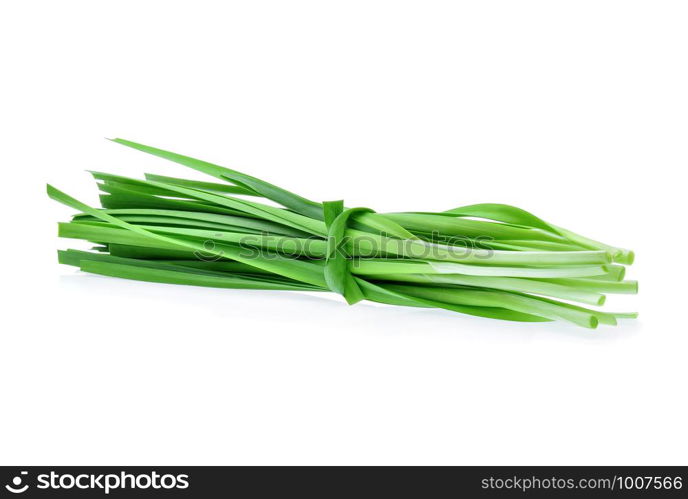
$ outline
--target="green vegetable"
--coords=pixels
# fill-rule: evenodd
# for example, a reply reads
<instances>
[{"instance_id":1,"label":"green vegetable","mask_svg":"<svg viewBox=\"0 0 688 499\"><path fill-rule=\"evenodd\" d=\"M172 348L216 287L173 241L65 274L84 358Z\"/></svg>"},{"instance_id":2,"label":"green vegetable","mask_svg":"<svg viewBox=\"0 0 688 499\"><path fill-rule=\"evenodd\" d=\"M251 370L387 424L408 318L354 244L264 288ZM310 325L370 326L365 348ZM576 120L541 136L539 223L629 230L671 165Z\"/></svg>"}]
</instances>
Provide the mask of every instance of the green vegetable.
<instances>
[{"instance_id":1,"label":"green vegetable","mask_svg":"<svg viewBox=\"0 0 688 499\"><path fill-rule=\"evenodd\" d=\"M143 180L92 171L102 193L100 210L91 207L48 185L48 196L79 211L70 222L59 224L59 236L95 242L94 251L60 250L58 261L90 273L153 282L231 288L337 292L351 304L364 300L394 305L439 308L482 317L529 322L560 320L590 328L637 316L632 313L609 313L572 304L602 306L607 293L637 293L637 281L624 281L625 266L633 262L634 252L594 241L547 222L519 208L501 204L470 205L443 212L377 213L368 208L347 208L342 201L318 203L238 171L121 139L113 141L181 164L219 179L219 183L147 174Z\"/></svg>"}]
</instances>

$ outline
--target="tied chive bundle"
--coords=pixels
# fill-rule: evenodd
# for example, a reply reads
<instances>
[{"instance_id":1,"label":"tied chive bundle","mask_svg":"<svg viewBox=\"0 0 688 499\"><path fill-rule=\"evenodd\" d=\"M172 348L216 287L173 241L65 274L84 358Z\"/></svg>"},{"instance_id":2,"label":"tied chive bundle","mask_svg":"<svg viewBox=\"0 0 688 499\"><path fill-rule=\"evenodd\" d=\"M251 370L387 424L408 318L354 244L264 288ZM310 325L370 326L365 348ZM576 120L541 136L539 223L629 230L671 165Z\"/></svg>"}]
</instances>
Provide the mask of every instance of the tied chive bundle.
<instances>
[{"instance_id":1,"label":"tied chive bundle","mask_svg":"<svg viewBox=\"0 0 688 499\"><path fill-rule=\"evenodd\" d=\"M621 318L633 318L637 314L604 312L577 304L602 306L607 293L637 293L637 281L624 281L625 267L633 262L633 252L594 241L547 222L519 208L501 204L478 204L441 212L377 213L368 208L346 208L342 201L318 203L238 171L122 139L113 141L178 163L219 179L209 182L146 174L144 180L91 171L101 191L102 210L93 208L48 185L48 196L79 211L69 223L59 223L59 236L87 240L97 245L92 252L72 250L59 251L59 263L76 266L85 272L144 281L226 288L317 291L331 291L341 294L350 305L364 300L396 305L439 308L482 317L529 322L560 320L594 329L599 323L613 325ZM257 198L272 201L276 206L253 200Z\"/></svg>"}]
</instances>

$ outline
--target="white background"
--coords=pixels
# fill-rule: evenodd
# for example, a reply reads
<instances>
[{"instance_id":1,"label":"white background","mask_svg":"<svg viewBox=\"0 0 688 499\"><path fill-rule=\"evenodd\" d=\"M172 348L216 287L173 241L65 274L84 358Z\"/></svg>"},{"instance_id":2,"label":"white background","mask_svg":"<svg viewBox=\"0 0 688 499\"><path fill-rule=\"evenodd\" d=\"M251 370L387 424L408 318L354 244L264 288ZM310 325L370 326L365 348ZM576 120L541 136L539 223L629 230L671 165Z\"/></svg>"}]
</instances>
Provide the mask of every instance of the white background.
<instances>
[{"instance_id":1,"label":"white background","mask_svg":"<svg viewBox=\"0 0 688 499\"><path fill-rule=\"evenodd\" d=\"M685 1L395 2L153 2L4 1L0 10L0 132L2 172L2 331L0 335L0 464L687 464L687 380L685 172L688 155L688 14ZM92 204L98 195L87 168L137 176L145 172L199 177L181 167L103 140L116 135L235 167L317 200L345 199L349 206L370 206L380 211L446 209L479 201L517 204L555 223L638 252L628 277L641 280L641 295L608 302L612 310L639 310L640 320L590 331L563 324L516 324L429 311L360 304L349 308L336 296L176 287L85 275L56 263L55 249L81 245L56 238L56 222L67 220L72 211L45 198L46 181Z\"/></svg>"}]
</instances>

